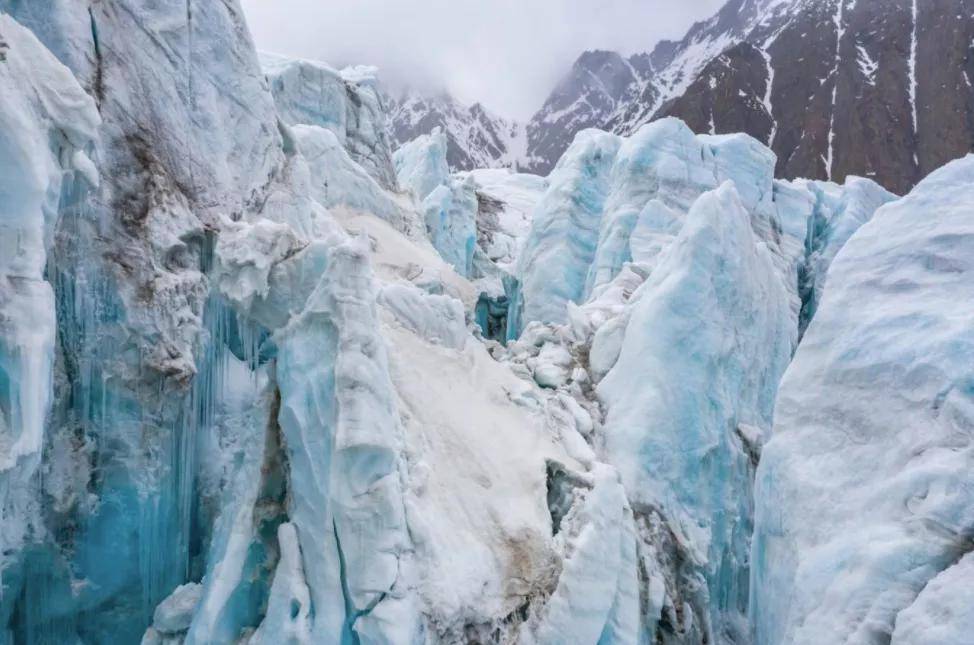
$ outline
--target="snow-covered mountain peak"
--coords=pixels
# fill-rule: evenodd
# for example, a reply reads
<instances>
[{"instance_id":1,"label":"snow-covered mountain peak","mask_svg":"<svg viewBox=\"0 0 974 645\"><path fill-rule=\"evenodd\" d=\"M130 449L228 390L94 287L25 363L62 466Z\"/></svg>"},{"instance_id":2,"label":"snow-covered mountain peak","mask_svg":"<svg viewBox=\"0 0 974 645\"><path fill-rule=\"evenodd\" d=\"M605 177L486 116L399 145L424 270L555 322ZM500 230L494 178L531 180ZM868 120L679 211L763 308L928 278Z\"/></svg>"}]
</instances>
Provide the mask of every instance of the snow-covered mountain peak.
<instances>
[{"instance_id":1,"label":"snow-covered mountain peak","mask_svg":"<svg viewBox=\"0 0 974 645\"><path fill-rule=\"evenodd\" d=\"M746 132L770 146L778 156L777 176L841 180L850 174L874 178L893 192L906 192L930 171L967 152L974 137L974 125L964 115L974 107L974 91L969 81L968 46L974 37L971 19L957 19L974 13L972 0L956 0L948 10L928 3L860 2L853 0L730 0L716 14L692 26L681 40L659 42L650 52L627 59L638 72L625 88L603 81L621 68L622 57L605 52L584 52L528 125L531 170L547 174L579 130L594 126L627 136L652 119L676 115L698 132Z\"/></svg>"},{"instance_id":2,"label":"snow-covered mountain peak","mask_svg":"<svg viewBox=\"0 0 974 645\"><path fill-rule=\"evenodd\" d=\"M394 96L388 96L390 126L392 134L398 145L402 145L438 127L447 135L448 143L447 158L450 168L455 171L494 167L519 167L528 156L524 124L496 115L479 102L466 106L445 91L427 92L407 89Z\"/></svg>"}]
</instances>

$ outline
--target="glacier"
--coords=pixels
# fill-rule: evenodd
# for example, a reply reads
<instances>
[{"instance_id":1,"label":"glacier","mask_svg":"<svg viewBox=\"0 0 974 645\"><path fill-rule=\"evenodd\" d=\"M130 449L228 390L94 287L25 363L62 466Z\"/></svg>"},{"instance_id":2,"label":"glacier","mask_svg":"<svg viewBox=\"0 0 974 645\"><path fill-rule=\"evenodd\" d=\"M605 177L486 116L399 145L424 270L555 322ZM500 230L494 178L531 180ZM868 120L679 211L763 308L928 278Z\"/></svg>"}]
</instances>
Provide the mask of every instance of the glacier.
<instances>
[{"instance_id":1,"label":"glacier","mask_svg":"<svg viewBox=\"0 0 974 645\"><path fill-rule=\"evenodd\" d=\"M974 341L970 303L972 258L971 185L974 161L970 156L931 174L909 196L884 206L852 236L834 258L819 307L781 384L772 437L765 449L757 472L753 603L758 643L883 642L929 642L916 626L918 621L931 621L931 599L958 578L951 566L964 567L972 528L970 496L971 370ZM958 629L948 620L938 630Z\"/></svg>"},{"instance_id":2,"label":"glacier","mask_svg":"<svg viewBox=\"0 0 974 645\"><path fill-rule=\"evenodd\" d=\"M655 120L627 137L583 130L547 178L499 168L450 173L445 135L437 130L392 150L379 72L255 52L240 4L129 0L0 2L0 353L0 643L291 644L575 643L622 644L963 643L969 632L971 372L974 343L970 306L974 156L946 166L901 200L863 177L843 183L775 179L772 151L747 135L698 135L677 119Z\"/></svg>"}]
</instances>

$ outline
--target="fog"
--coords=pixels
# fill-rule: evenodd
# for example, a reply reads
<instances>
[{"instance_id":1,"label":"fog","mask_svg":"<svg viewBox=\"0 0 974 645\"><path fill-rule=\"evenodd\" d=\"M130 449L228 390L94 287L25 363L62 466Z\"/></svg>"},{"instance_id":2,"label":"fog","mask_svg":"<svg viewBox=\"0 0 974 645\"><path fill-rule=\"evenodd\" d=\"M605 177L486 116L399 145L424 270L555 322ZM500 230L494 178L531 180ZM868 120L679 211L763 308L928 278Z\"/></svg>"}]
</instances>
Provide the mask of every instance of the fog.
<instances>
[{"instance_id":1,"label":"fog","mask_svg":"<svg viewBox=\"0 0 974 645\"><path fill-rule=\"evenodd\" d=\"M582 51L595 48L616 50L627 54L649 50L661 38L679 38L693 22L711 15L722 4L721 0L479 0L242 0L253 36L261 50L325 61L335 66L357 63L379 66L383 82L394 88L410 85L428 91L445 90L467 103L479 101L499 114L525 120L538 109L553 86Z\"/></svg>"}]
</instances>

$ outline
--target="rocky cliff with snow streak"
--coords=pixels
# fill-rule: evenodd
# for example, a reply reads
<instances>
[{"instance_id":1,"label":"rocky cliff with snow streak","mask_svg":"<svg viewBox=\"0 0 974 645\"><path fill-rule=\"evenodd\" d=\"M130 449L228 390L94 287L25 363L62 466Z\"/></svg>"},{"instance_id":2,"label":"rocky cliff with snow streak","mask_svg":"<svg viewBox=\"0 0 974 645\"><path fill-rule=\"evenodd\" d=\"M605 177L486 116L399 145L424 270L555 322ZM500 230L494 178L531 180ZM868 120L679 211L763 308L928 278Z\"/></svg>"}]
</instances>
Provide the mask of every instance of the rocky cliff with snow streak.
<instances>
[{"instance_id":1,"label":"rocky cliff with snow streak","mask_svg":"<svg viewBox=\"0 0 974 645\"><path fill-rule=\"evenodd\" d=\"M974 156L937 171L901 200L868 178L835 182L775 179L775 153L753 136L698 134L676 117L652 121L624 136L594 129L578 133L547 179L497 168L450 172L448 134L441 129L393 150L373 70L256 55L238 3L0 1L0 484L0 643L185 644L656 643L784 645L794 643L963 643L971 623L965 576L970 573L973 322L970 312Z\"/></svg>"}]
</instances>

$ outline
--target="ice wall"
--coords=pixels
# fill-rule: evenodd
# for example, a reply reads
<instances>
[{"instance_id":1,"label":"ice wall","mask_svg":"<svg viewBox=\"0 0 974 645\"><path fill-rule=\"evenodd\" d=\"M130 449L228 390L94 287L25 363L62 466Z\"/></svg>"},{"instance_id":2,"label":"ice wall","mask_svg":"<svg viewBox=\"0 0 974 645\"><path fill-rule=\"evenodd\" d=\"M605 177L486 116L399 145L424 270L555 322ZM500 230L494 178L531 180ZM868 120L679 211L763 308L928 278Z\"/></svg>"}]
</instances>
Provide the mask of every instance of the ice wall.
<instances>
[{"instance_id":1,"label":"ice wall","mask_svg":"<svg viewBox=\"0 0 974 645\"><path fill-rule=\"evenodd\" d=\"M394 161L399 183L405 189L411 191L417 200L422 201L439 186L446 183L450 174L446 159L447 138L440 128L435 128L430 134L421 136L414 140L405 144L394 152Z\"/></svg>"},{"instance_id":2,"label":"ice wall","mask_svg":"<svg viewBox=\"0 0 974 645\"><path fill-rule=\"evenodd\" d=\"M688 546L693 563L691 576L699 575L706 592L697 606L710 614L695 617L715 639L739 642L746 636L747 587L753 466L749 452L769 429L777 384L790 358L798 331L768 249L753 235L748 215L733 184L729 182L695 201L678 236L645 285L628 322L618 362L599 385L598 392L608 409L604 430L606 458L619 469L632 503L661 512Z\"/></svg>"},{"instance_id":3,"label":"ice wall","mask_svg":"<svg viewBox=\"0 0 974 645\"><path fill-rule=\"evenodd\" d=\"M2 334L15 369L4 369L17 390L29 372L33 418L6 404L2 436L19 452L34 452L32 469L19 469L17 487L4 486L4 539L19 540L3 550L3 642L137 642L151 622L146 639L232 643L260 626L274 606L291 613L281 595L299 593L291 528L302 542L313 534L327 543L308 586L315 603L308 629L320 639L369 637L390 642L390 625L409 625L409 612L389 609L407 595L393 588L400 574L393 548L406 549L401 496L396 498L395 415L387 392L386 427L373 423L380 408L356 397L359 376L372 384L384 371L373 324L349 312L348 296L322 287L331 322L289 328L298 341L270 335L300 313L329 266L347 257L335 278L351 280L355 293L370 281L361 246L348 246L335 221L314 198L314 157L300 155L297 138L280 120L236 3L150 3L122 0L96 3L1 3L0 7L21 19L69 65L74 76L8 16L3 16L4 48L0 74L19 74L8 81L12 120L0 124L0 133L19 192L8 193L23 204L2 203L3 220L12 227L2 238L16 263L3 270L21 283L44 309L33 322L28 371L18 365L27 343L18 324ZM288 420L309 417L292 398L300 378L288 380L299 342L334 345L336 352L315 357L324 405L344 409L329 425L325 407L305 425ZM343 163L336 175L346 194L356 195L356 182L392 201L343 147L331 155ZM330 533L314 532L290 485L296 481L306 489ZM365 113L348 116L346 143L376 134ZM366 520L377 513L379 542L360 539L354 522ZM268 296L276 267L273 314L253 316L253 303ZM316 257L296 276L277 266L298 257ZM360 69L342 81L361 89L371 82ZM333 454L343 477L320 480L318 473L331 468ZM281 560L293 583L272 585ZM362 289L366 314L376 292ZM291 432L307 432L311 446L301 443ZM357 536L338 548L344 532ZM199 582L190 598L181 590ZM292 619L270 615L277 626ZM372 430L363 438L356 422Z\"/></svg>"},{"instance_id":4,"label":"ice wall","mask_svg":"<svg viewBox=\"0 0 974 645\"><path fill-rule=\"evenodd\" d=\"M806 258L800 282L803 300L801 327L805 329L813 317L823 293L829 266L843 246L859 228L868 221L880 206L895 199L894 195L870 180L851 176L843 186L828 182L794 182L795 185L806 190L813 196L815 201L806 239Z\"/></svg>"},{"instance_id":5,"label":"ice wall","mask_svg":"<svg viewBox=\"0 0 974 645\"><path fill-rule=\"evenodd\" d=\"M774 181L774 155L756 140L743 135L694 135L680 120L664 119L645 126L627 140L593 132L581 133L552 175L547 192L537 206L516 274L521 286L514 303L514 326L523 336L512 351L515 362L522 347L537 344L524 364L538 384L596 400L604 415L591 441L604 461L619 470L632 510L639 551L646 570L641 596L640 634L680 641L746 642L749 637L748 614L753 472L770 431L778 383L798 342L801 307L812 307L808 280L824 281L826 238L809 234L827 207L850 215L835 215L834 253L848 238L844 231L867 219L888 196L870 181L858 179L845 186ZM823 206L822 190L831 193L833 206Z\"/></svg>"},{"instance_id":6,"label":"ice wall","mask_svg":"<svg viewBox=\"0 0 974 645\"><path fill-rule=\"evenodd\" d=\"M970 435L974 429L971 402L973 340L971 311L974 234L971 217L974 159L967 157L932 174L903 199L883 207L855 233L833 260L820 306L781 385L772 437L763 454L757 477L752 612L758 643L885 642L910 642L917 622L931 606L929 599L958 578L949 569L969 551L972 527Z\"/></svg>"},{"instance_id":7,"label":"ice wall","mask_svg":"<svg viewBox=\"0 0 974 645\"><path fill-rule=\"evenodd\" d=\"M617 136L594 130L580 132L549 177L549 187L536 208L531 225L531 230L520 258L517 273L522 285L513 306L516 310L517 332L528 321L566 322L566 302L581 302L584 295L586 275L597 248L600 222L608 190L609 175L621 142Z\"/></svg>"},{"instance_id":8,"label":"ice wall","mask_svg":"<svg viewBox=\"0 0 974 645\"><path fill-rule=\"evenodd\" d=\"M361 66L351 67L338 71L321 62L288 58L268 53L261 53L260 62L267 77L281 119L288 125L306 125L322 127L333 132L355 163L362 167L384 190L397 191L397 179L392 160L391 138L388 131L386 114L378 84L376 68Z\"/></svg>"},{"instance_id":9,"label":"ice wall","mask_svg":"<svg viewBox=\"0 0 974 645\"><path fill-rule=\"evenodd\" d=\"M8 595L27 575L17 554L30 538L42 511L35 496L33 478L39 469L47 419L53 401L57 335L56 300L46 272L60 208L77 208L85 192L98 186L99 175L89 156L100 122L94 102L81 88L71 73L49 53L34 35L7 15L0 14L0 90L5 98L0 113L0 317L0 572L6 572L1 594ZM5 630L14 606L7 601L0 604L0 641L6 642L13 636Z\"/></svg>"}]
</instances>

